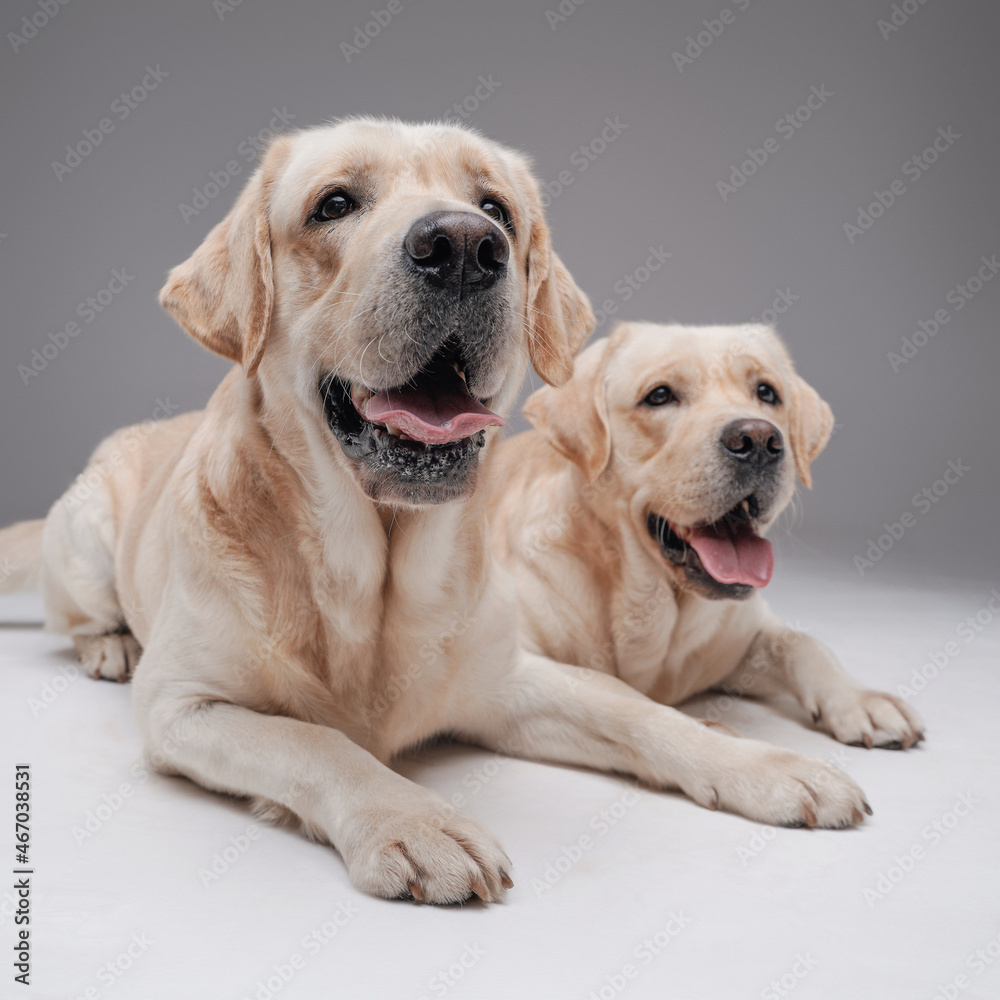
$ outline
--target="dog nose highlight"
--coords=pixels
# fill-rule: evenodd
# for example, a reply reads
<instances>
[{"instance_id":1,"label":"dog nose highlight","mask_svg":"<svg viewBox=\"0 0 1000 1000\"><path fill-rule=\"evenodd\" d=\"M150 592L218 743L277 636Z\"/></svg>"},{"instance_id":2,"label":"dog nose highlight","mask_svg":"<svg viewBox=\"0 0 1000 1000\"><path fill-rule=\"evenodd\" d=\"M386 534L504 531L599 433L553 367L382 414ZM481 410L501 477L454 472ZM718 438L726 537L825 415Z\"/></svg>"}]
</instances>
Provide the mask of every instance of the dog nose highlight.
<instances>
[{"instance_id":1,"label":"dog nose highlight","mask_svg":"<svg viewBox=\"0 0 1000 1000\"><path fill-rule=\"evenodd\" d=\"M732 421L724 427L720 439L722 446L731 457L758 467L762 467L778 461L783 453L783 441L781 433L776 426L767 421L758 419Z\"/></svg>"},{"instance_id":2,"label":"dog nose highlight","mask_svg":"<svg viewBox=\"0 0 1000 1000\"><path fill-rule=\"evenodd\" d=\"M503 232L487 218L472 212L454 211L440 211L428 214L417 220L410 229L404 241L404 247L414 266L433 286L453 289L463 293L488 289L503 275L509 255L509 244Z\"/></svg>"}]
</instances>

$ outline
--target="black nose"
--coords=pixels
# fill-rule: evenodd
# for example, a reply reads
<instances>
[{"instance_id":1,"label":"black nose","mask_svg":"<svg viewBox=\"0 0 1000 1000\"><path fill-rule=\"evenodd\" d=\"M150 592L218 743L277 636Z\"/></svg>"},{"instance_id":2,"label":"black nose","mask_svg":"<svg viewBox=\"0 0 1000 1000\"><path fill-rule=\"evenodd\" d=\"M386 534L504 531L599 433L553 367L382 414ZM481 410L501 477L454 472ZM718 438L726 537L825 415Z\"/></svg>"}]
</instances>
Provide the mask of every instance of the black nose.
<instances>
[{"instance_id":1,"label":"black nose","mask_svg":"<svg viewBox=\"0 0 1000 1000\"><path fill-rule=\"evenodd\" d=\"M457 211L437 211L424 216L414 223L404 241L404 246L413 264L431 285L458 291L460 295L489 288L504 275L509 254L509 244L503 232L487 218L471 212Z\"/></svg>"},{"instance_id":2,"label":"black nose","mask_svg":"<svg viewBox=\"0 0 1000 1000\"><path fill-rule=\"evenodd\" d=\"M783 440L780 430L769 422L761 419L734 420L724 427L720 439L720 443L730 457L745 463L757 469L761 469L778 461L783 456Z\"/></svg>"}]
</instances>

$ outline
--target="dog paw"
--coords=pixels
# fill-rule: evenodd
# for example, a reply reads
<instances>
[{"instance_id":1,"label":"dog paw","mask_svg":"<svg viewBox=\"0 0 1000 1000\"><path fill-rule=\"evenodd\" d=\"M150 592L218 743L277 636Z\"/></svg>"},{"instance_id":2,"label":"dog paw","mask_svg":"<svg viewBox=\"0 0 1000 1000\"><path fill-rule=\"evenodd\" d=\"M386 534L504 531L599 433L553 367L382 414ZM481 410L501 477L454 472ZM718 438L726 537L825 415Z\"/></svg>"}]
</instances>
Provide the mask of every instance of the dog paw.
<instances>
[{"instance_id":1,"label":"dog paw","mask_svg":"<svg viewBox=\"0 0 1000 1000\"><path fill-rule=\"evenodd\" d=\"M892 695L869 689L858 688L846 690L820 700L813 714L815 722L839 741L850 745L891 749L909 749L924 738L923 724L919 715L902 700Z\"/></svg>"},{"instance_id":2,"label":"dog paw","mask_svg":"<svg viewBox=\"0 0 1000 1000\"><path fill-rule=\"evenodd\" d=\"M343 851L352 883L361 890L387 898L400 898L429 903L450 904L477 897L487 903L499 901L513 884L508 873L512 863L494 838L470 818L454 813L442 802L439 809L431 808L426 811L383 814L363 819L364 838L348 851Z\"/></svg>"},{"instance_id":3,"label":"dog paw","mask_svg":"<svg viewBox=\"0 0 1000 1000\"><path fill-rule=\"evenodd\" d=\"M840 828L858 825L871 810L862 790L847 774L831 763L749 740L732 741L732 752L719 759L717 765L699 773L694 787L684 789L697 803L712 809L723 809L770 825Z\"/></svg>"},{"instance_id":4,"label":"dog paw","mask_svg":"<svg viewBox=\"0 0 1000 1000\"><path fill-rule=\"evenodd\" d=\"M142 648L130 632L112 632L95 635L73 636L75 650L83 668L94 679L105 679L124 682L129 680L142 653Z\"/></svg>"}]
</instances>

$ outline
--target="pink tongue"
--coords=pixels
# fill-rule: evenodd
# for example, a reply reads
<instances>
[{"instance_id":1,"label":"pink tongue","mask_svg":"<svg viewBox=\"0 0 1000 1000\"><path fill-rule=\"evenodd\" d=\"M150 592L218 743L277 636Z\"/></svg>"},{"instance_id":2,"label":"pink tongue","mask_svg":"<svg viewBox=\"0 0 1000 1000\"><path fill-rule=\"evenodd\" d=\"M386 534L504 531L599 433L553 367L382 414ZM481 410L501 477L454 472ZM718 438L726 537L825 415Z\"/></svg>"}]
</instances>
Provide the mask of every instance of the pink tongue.
<instances>
[{"instance_id":1,"label":"pink tongue","mask_svg":"<svg viewBox=\"0 0 1000 1000\"><path fill-rule=\"evenodd\" d=\"M434 371L433 379L421 379L418 387L407 386L378 393L367 400L362 409L362 414L368 421L391 424L410 437L427 444L441 444L454 442L469 437L488 426L504 426L504 419L480 403L470 395L462 378L450 367Z\"/></svg>"},{"instance_id":2,"label":"pink tongue","mask_svg":"<svg viewBox=\"0 0 1000 1000\"><path fill-rule=\"evenodd\" d=\"M758 587L766 586L771 579L774 563L773 547L769 541L748 531L733 535L708 526L708 528L694 528L687 541L696 551L706 571L719 582L728 584L737 583Z\"/></svg>"}]
</instances>

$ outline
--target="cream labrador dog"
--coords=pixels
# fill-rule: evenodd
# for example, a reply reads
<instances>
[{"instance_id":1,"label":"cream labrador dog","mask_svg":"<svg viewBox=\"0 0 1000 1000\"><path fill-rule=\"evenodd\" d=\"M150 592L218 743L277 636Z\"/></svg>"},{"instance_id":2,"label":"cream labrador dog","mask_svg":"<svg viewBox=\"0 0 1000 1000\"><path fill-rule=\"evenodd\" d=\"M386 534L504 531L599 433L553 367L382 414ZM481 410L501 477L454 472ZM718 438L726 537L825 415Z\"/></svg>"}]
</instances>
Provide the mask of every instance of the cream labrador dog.
<instances>
[{"instance_id":1,"label":"cream labrador dog","mask_svg":"<svg viewBox=\"0 0 1000 1000\"><path fill-rule=\"evenodd\" d=\"M167 282L160 300L190 335L236 364L204 409L148 428L121 432L100 445L85 473L42 522L27 522L0 533L0 557L11 560L7 589L40 579L49 628L68 633L94 674L122 679L135 667L133 701L147 755L160 772L184 775L210 789L250 798L264 815L299 821L306 832L337 847L356 886L375 894L445 903L471 897L496 901L511 884L507 855L477 822L388 767L398 753L443 734L514 754L620 771L765 821L843 826L861 819L862 791L830 765L718 734L638 694L616 677L580 685L578 670L522 648L514 583L490 558L485 492L475 486L530 361L548 384L563 383L594 321L588 303L550 247L537 186L522 157L458 127L357 120L277 139L227 217Z\"/></svg>"},{"instance_id":2,"label":"cream labrador dog","mask_svg":"<svg viewBox=\"0 0 1000 1000\"><path fill-rule=\"evenodd\" d=\"M516 576L525 642L536 653L620 678L655 701L671 706L709 688L763 697L790 695L836 740L870 747L909 748L922 738L922 722L903 700L860 686L841 669L832 653L813 637L791 630L768 609L760 593L773 573L773 550L764 535L792 499L797 479L811 486L810 465L828 441L834 421L830 408L798 374L774 330L761 325L699 327L630 323L588 347L577 360L575 375L561 387L543 387L530 397L523 411L536 429L504 442L497 457L493 520L495 552ZM805 819L812 826L822 811L808 809Z\"/></svg>"}]
</instances>

